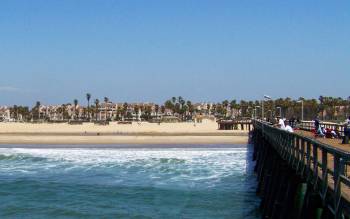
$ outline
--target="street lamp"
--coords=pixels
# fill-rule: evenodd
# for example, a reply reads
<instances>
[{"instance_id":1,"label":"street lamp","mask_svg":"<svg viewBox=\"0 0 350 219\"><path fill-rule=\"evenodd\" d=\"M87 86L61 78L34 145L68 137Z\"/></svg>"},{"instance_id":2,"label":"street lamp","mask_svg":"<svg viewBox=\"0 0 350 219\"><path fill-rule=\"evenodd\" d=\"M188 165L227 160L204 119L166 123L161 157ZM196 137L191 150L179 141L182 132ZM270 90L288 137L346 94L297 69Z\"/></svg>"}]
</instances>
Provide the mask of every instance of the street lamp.
<instances>
[{"instance_id":1,"label":"street lamp","mask_svg":"<svg viewBox=\"0 0 350 219\"><path fill-rule=\"evenodd\" d=\"M252 107L248 106L247 109L248 114L251 108L252 109ZM251 116L252 119L253 117L253 112L252 110ZM247 113L246 112L246 114L247 114Z\"/></svg>"},{"instance_id":2,"label":"street lamp","mask_svg":"<svg viewBox=\"0 0 350 219\"><path fill-rule=\"evenodd\" d=\"M279 110L279 115L282 119L282 108L281 107L277 107L275 108Z\"/></svg>"},{"instance_id":3,"label":"street lamp","mask_svg":"<svg viewBox=\"0 0 350 219\"><path fill-rule=\"evenodd\" d=\"M264 100L267 99L268 100L272 100L272 98L270 96L266 95L262 96L265 98L262 100L262 120L264 120Z\"/></svg>"},{"instance_id":4,"label":"street lamp","mask_svg":"<svg viewBox=\"0 0 350 219\"><path fill-rule=\"evenodd\" d=\"M271 116L270 117L268 117L268 121L271 117L272 119L273 114L272 116L272 110L268 110L269 114L267 114Z\"/></svg>"},{"instance_id":5,"label":"street lamp","mask_svg":"<svg viewBox=\"0 0 350 219\"><path fill-rule=\"evenodd\" d=\"M255 116L257 119L257 108L260 108L260 106L255 106Z\"/></svg>"},{"instance_id":6,"label":"street lamp","mask_svg":"<svg viewBox=\"0 0 350 219\"><path fill-rule=\"evenodd\" d=\"M297 102L300 103L301 103L301 119L303 122L304 118L304 106L303 102L304 102L302 99Z\"/></svg>"}]
</instances>

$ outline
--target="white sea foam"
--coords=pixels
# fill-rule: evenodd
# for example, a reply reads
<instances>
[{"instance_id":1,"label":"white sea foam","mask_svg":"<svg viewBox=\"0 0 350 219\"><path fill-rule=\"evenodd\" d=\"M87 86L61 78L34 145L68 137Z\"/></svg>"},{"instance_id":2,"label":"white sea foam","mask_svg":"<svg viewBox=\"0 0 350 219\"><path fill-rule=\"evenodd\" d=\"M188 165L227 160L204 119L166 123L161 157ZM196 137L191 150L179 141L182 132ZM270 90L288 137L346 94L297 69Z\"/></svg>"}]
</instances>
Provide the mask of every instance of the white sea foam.
<instances>
[{"instance_id":1,"label":"white sea foam","mask_svg":"<svg viewBox=\"0 0 350 219\"><path fill-rule=\"evenodd\" d=\"M175 159L189 161L199 158L206 160L208 158L215 158L220 156L220 160L215 160L216 162L225 161L230 163L234 160L221 160L235 155L245 155L247 151L247 148L213 149L35 149L13 148L8 149L6 148L0 148L0 155L11 156L19 156L21 157L28 156L40 158L45 158L58 161L66 161L84 164L109 163L120 163L152 159Z\"/></svg>"},{"instance_id":2,"label":"white sea foam","mask_svg":"<svg viewBox=\"0 0 350 219\"><path fill-rule=\"evenodd\" d=\"M85 172L98 172L102 176L106 175L104 180L119 183L123 181L128 181L141 178L146 182L148 181L156 185L176 183L184 184L200 182L210 184L214 184L234 173L238 173L245 174L247 170L247 148L203 149L99 149L28 149L20 148L6 149L0 149L0 155L9 157L9 159L0 160L2 167L0 170L0 174L36 174L40 175L51 174L62 174L76 171ZM128 182L132 184L137 182Z\"/></svg>"}]
</instances>

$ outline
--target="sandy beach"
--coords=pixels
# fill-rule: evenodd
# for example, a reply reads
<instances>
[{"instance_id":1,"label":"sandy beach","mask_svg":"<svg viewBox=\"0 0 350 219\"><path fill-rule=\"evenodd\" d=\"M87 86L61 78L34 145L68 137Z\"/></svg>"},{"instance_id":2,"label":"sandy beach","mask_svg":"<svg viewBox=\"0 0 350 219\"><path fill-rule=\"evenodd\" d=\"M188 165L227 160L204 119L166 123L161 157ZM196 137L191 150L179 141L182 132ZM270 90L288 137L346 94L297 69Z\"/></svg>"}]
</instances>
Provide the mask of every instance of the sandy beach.
<instances>
[{"instance_id":1,"label":"sandy beach","mask_svg":"<svg viewBox=\"0 0 350 219\"><path fill-rule=\"evenodd\" d=\"M119 124L113 122L106 126L96 125L92 123L85 123L81 125L57 124L51 124L45 123L41 124L19 123L0 123L0 144L67 144L79 145L104 144L246 144L248 141L248 131L236 130L224 131L218 130L217 123L210 121L205 121L202 123L195 124L191 123L164 123L160 124L154 123L147 123Z\"/></svg>"}]
</instances>

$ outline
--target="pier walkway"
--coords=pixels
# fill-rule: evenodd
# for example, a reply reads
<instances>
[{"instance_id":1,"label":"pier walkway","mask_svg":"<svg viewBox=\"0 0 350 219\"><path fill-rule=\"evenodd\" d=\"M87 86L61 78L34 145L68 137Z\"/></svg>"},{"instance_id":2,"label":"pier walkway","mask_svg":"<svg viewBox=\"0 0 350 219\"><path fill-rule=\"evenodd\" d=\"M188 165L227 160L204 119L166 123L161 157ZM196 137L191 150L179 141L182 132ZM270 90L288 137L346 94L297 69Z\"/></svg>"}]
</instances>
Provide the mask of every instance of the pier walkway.
<instances>
[{"instance_id":1,"label":"pier walkway","mask_svg":"<svg viewBox=\"0 0 350 219\"><path fill-rule=\"evenodd\" d=\"M329 138L315 137L313 133L309 131L300 130L296 130L295 133L300 134L298 135L304 136L324 144L330 145L334 147L338 148L342 150L350 152L350 144L342 144L342 139L336 138L335 139Z\"/></svg>"}]
</instances>

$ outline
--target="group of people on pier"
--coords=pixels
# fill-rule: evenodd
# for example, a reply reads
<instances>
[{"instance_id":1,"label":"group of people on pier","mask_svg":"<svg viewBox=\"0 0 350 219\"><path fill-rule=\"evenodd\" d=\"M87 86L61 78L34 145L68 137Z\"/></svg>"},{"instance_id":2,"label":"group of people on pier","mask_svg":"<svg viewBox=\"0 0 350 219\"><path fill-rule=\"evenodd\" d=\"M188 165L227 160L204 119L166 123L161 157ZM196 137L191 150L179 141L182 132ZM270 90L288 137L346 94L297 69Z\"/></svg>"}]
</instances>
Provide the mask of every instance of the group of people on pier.
<instances>
[{"instance_id":1,"label":"group of people on pier","mask_svg":"<svg viewBox=\"0 0 350 219\"><path fill-rule=\"evenodd\" d=\"M343 136L343 143L347 144L349 142L350 134L350 115L346 120L343 125L344 129L344 136L341 135L340 131L338 126L335 126L334 129L326 128L321 125L320 122L319 118L316 118L314 121L315 133L316 138L317 136L325 138L327 137L334 138L342 138Z\"/></svg>"},{"instance_id":2,"label":"group of people on pier","mask_svg":"<svg viewBox=\"0 0 350 219\"><path fill-rule=\"evenodd\" d=\"M288 121L285 119L283 119L279 117L277 117L278 121L277 127L278 127L282 129L289 132L294 132L294 130L292 126L293 126L293 122L292 124L290 119L290 121Z\"/></svg>"},{"instance_id":3,"label":"group of people on pier","mask_svg":"<svg viewBox=\"0 0 350 219\"><path fill-rule=\"evenodd\" d=\"M349 143L350 133L350 115L342 125L338 126L338 125L333 126L335 127L325 127L321 123L318 117L313 120L314 124L314 129L310 130L315 134L315 137L329 138L342 139L344 144L348 144ZM294 118L287 120L280 117L277 117L275 121L273 122L274 126L289 132L294 132L294 130L299 128L303 129L302 124L301 125L299 120L295 120ZM342 126L343 130L339 130L339 126Z\"/></svg>"},{"instance_id":4,"label":"group of people on pier","mask_svg":"<svg viewBox=\"0 0 350 219\"><path fill-rule=\"evenodd\" d=\"M315 133L316 138L317 136L325 138L325 137L330 136L332 138L340 138L341 136L338 126L333 129L326 128L320 125L320 122L318 118L317 117L314 121Z\"/></svg>"}]
</instances>

